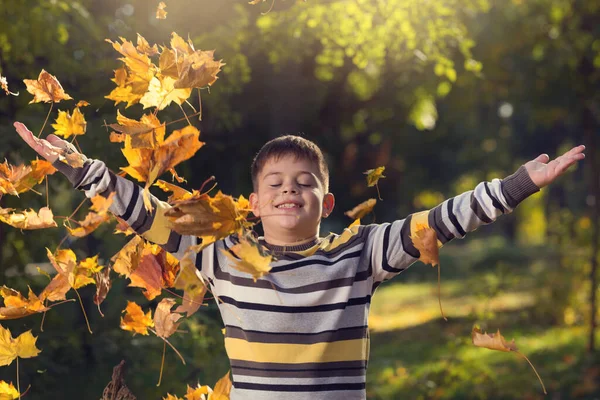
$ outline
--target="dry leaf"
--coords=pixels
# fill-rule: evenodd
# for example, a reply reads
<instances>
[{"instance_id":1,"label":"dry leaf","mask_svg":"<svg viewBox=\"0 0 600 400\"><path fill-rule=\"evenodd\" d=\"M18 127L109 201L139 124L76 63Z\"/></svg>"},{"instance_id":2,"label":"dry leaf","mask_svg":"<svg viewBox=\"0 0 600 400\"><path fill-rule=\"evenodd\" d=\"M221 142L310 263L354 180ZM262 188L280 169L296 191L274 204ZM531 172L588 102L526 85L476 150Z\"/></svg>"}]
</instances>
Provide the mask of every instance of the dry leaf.
<instances>
[{"instance_id":1,"label":"dry leaf","mask_svg":"<svg viewBox=\"0 0 600 400\"><path fill-rule=\"evenodd\" d=\"M208 400L229 400L232 386L232 382L230 379L230 373L229 371L215 384L213 392L208 396Z\"/></svg>"},{"instance_id":2,"label":"dry leaf","mask_svg":"<svg viewBox=\"0 0 600 400\"><path fill-rule=\"evenodd\" d=\"M137 36L137 45L136 49L141 53L143 53L147 55L148 56L153 56L159 54L158 48L156 44L150 46L148 42L143 36L138 33Z\"/></svg>"},{"instance_id":3,"label":"dry leaf","mask_svg":"<svg viewBox=\"0 0 600 400\"><path fill-rule=\"evenodd\" d=\"M112 286L112 282L110 279L110 273L111 269L110 267L106 267L99 272L94 274L94 279L96 283L96 293L94 296L94 302L98 307L99 313L104 316L100 308L101 303L104 301L108 293Z\"/></svg>"},{"instance_id":4,"label":"dry leaf","mask_svg":"<svg viewBox=\"0 0 600 400\"><path fill-rule=\"evenodd\" d=\"M97 260L99 255L77 262L75 253L69 249L60 249L54 254L47 248L47 255L51 263L59 274L67 279L61 279L53 278L57 280L54 286L48 290L48 295L51 293L65 293L69 290L64 288L67 286L76 289L92 284L96 283L93 276L102 270L103 266L98 265ZM56 300L65 300L63 298Z\"/></svg>"},{"instance_id":5,"label":"dry leaf","mask_svg":"<svg viewBox=\"0 0 600 400\"><path fill-rule=\"evenodd\" d=\"M422 224L417 223L414 235L410 236L416 249L420 251L420 261L426 264L430 264L433 266L439 265L439 249L437 235L435 230Z\"/></svg>"},{"instance_id":6,"label":"dry leaf","mask_svg":"<svg viewBox=\"0 0 600 400\"><path fill-rule=\"evenodd\" d=\"M165 124L161 123L155 115L151 114L146 114L138 121L124 117L117 109L117 124L110 124L109 126L116 131L123 134L129 135L131 139L128 146L134 149L141 148L154 148L158 143L162 143L165 135ZM121 140L119 136L118 142L119 141L125 141L125 139ZM116 136L114 141L118 140ZM113 137L111 133L111 138Z\"/></svg>"},{"instance_id":7,"label":"dry leaf","mask_svg":"<svg viewBox=\"0 0 600 400\"><path fill-rule=\"evenodd\" d=\"M166 4L165 3L161 1L158 6L156 12L156 18L159 19L166 19L167 13L165 10L166 6Z\"/></svg>"},{"instance_id":8,"label":"dry leaf","mask_svg":"<svg viewBox=\"0 0 600 400\"><path fill-rule=\"evenodd\" d=\"M173 102L181 106L188 99L191 94L192 88L177 88L175 85L177 79L164 75L156 75L150 82L146 93L142 97L139 102L145 107L143 108L155 107L159 110L162 110L168 106Z\"/></svg>"},{"instance_id":9,"label":"dry leaf","mask_svg":"<svg viewBox=\"0 0 600 400\"><path fill-rule=\"evenodd\" d=\"M30 287L27 300L20 292L2 285L0 288L0 294L3 298L5 307L0 307L0 320L5 319L15 319L20 318L37 313L49 310L49 308L45 307L42 301L33 292Z\"/></svg>"},{"instance_id":10,"label":"dry leaf","mask_svg":"<svg viewBox=\"0 0 600 400\"><path fill-rule=\"evenodd\" d=\"M196 198L200 196L199 192L195 190L193 192L189 192L186 190L178 186L160 179L153 185L157 186L166 192L172 192L173 194L168 198L168 202L171 203L181 200L187 200L196 197Z\"/></svg>"},{"instance_id":11,"label":"dry leaf","mask_svg":"<svg viewBox=\"0 0 600 400\"><path fill-rule=\"evenodd\" d=\"M44 229L58 226L54 220L52 211L46 207L42 207L37 213L33 210L26 210L22 212L13 212L13 209L4 209L0 208L0 221L16 228L28 230L39 229Z\"/></svg>"},{"instance_id":12,"label":"dry leaf","mask_svg":"<svg viewBox=\"0 0 600 400\"><path fill-rule=\"evenodd\" d=\"M111 258L112 265L114 271L128 278L131 274L138 266L143 256L143 251L147 244L146 243L141 236L136 236L129 241L120 251Z\"/></svg>"},{"instance_id":13,"label":"dry leaf","mask_svg":"<svg viewBox=\"0 0 600 400\"><path fill-rule=\"evenodd\" d=\"M86 131L86 127L87 123L78 106L73 111L72 115L67 111L60 111L55 124L51 124L55 130L54 134L65 138L66 139L73 135L73 136L84 135Z\"/></svg>"},{"instance_id":14,"label":"dry leaf","mask_svg":"<svg viewBox=\"0 0 600 400\"><path fill-rule=\"evenodd\" d=\"M241 196L237 199L219 192L212 198L207 193L187 200L173 202L173 207L166 211L165 215L170 221L173 230L181 234L195 235L202 238L202 247L235 233L252 225L246 221L250 208L248 200ZM201 250L197 247L196 251Z\"/></svg>"},{"instance_id":15,"label":"dry leaf","mask_svg":"<svg viewBox=\"0 0 600 400\"><path fill-rule=\"evenodd\" d=\"M112 203L115 193L113 192L106 198L99 195L94 196L91 200L92 201L91 212L88 213L83 221L77 222L79 226L73 229L66 225L67 229L72 236L79 237L84 237L95 231L101 224L111 220L111 215L107 212Z\"/></svg>"},{"instance_id":16,"label":"dry leaf","mask_svg":"<svg viewBox=\"0 0 600 400\"><path fill-rule=\"evenodd\" d=\"M176 312L174 313L169 312L175 303L175 300L170 298L164 298L157 306L154 317L154 322L156 335L163 338L167 338L176 332L179 325L178 320L182 318L182 315Z\"/></svg>"},{"instance_id":17,"label":"dry leaf","mask_svg":"<svg viewBox=\"0 0 600 400\"><path fill-rule=\"evenodd\" d=\"M89 106L90 104L90 103L84 100L80 100L76 105L77 108Z\"/></svg>"},{"instance_id":18,"label":"dry leaf","mask_svg":"<svg viewBox=\"0 0 600 400\"><path fill-rule=\"evenodd\" d=\"M360 219L371 212L376 204L378 200L371 198L361 203L349 211L344 214L353 219Z\"/></svg>"},{"instance_id":19,"label":"dry leaf","mask_svg":"<svg viewBox=\"0 0 600 400\"><path fill-rule=\"evenodd\" d=\"M189 317L197 311L202 304L208 287L206 285L199 275L196 267L191 261L187 254L181 259L181 269L174 283L174 287L184 291L183 300L182 305L178 306L175 311L179 313L187 313L187 317Z\"/></svg>"},{"instance_id":20,"label":"dry leaf","mask_svg":"<svg viewBox=\"0 0 600 400\"><path fill-rule=\"evenodd\" d=\"M372 187L378 184L379 179L384 178L383 173L385 169L385 166L381 166L374 169L371 169L364 172L364 174L368 176L366 177L367 181L368 187Z\"/></svg>"},{"instance_id":21,"label":"dry leaf","mask_svg":"<svg viewBox=\"0 0 600 400\"><path fill-rule=\"evenodd\" d=\"M18 92L16 93L11 92L8 87L8 83L6 77L3 77L1 74L0 77L0 88L5 91L6 95L10 95L17 96L20 94Z\"/></svg>"},{"instance_id":22,"label":"dry leaf","mask_svg":"<svg viewBox=\"0 0 600 400\"><path fill-rule=\"evenodd\" d=\"M41 352L36 346L37 337L32 336L31 331L27 331L20 335L16 339L12 337L11 332L7 329L1 326L0 327L0 366L9 366L17 357L24 358L31 358L36 356Z\"/></svg>"},{"instance_id":23,"label":"dry leaf","mask_svg":"<svg viewBox=\"0 0 600 400\"><path fill-rule=\"evenodd\" d=\"M45 160L33 160L30 166L21 165L17 166L13 166L6 161L0 165L0 193L14 195L18 196L18 194L29 190L34 186L42 182L46 176L54 174L56 170L51 163Z\"/></svg>"},{"instance_id":24,"label":"dry leaf","mask_svg":"<svg viewBox=\"0 0 600 400\"><path fill-rule=\"evenodd\" d=\"M62 100L70 100L73 98L65 93L59 81L52 75L42 69L37 80L33 80L27 79L23 80L26 85L28 92L35 96L29 103L48 102L58 103Z\"/></svg>"},{"instance_id":25,"label":"dry leaf","mask_svg":"<svg viewBox=\"0 0 600 400\"><path fill-rule=\"evenodd\" d=\"M271 269L270 264L273 258L271 255L262 255L258 243L255 243L246 238L242 238L238 244L232 246L231 250L235 255L235 256L230 253L232 252L221 249L223 253L231 262L231 266L239 271L247 273L253 276L254 281L268 273Z\"/></svg>"},{"instance_id":26,"label":"dry leaf","mask_svg":"<svg viewBox=\"0 0 600 400\"><path fill-rule=\"evenodd\" d=\"M213 391L212 390L209 386L205 385L204 386L198 385L198 387L194 388L193 388L188 385L187 388L187 392L185 396L185 400L204 400L206 399L205 395L209 394Z\"/></svg>"},{"instance_id":27,"label":"dry leaf","mask_svg":"<svg viewBox=\"0 0 600 400\"><path fill-rule=\"evenodd\" d=\"M218 79L217 74L221 71L221 67L225 65L221 60L214 60L214 50L210 51L200 51L198 50L184 59L180 66L178 79L174 84L174 88L201 88L212 85Z\"/></svg>"},{"instance_id":28,"label":"dry leaf","mask_svg":"<svg viewBox=\"0 0 600 400\"><path fill-rule=\"evenodd\" d=\"M155 326L150 311L144 314L140 306L134 302L128 301L128 305L124 311L125 315L121 318L121 322L120 327L125 330L130 331L144 335L148 335L148 328Z\"/></svg>"},{"instance_id":29,"label":"dry leaf","mask_svg":"<svg viewBox=\"0 0 600 400\"><path fill-rule=\"evenodd\" d=\"M0 400L15 400L19 398L20 396L19 392L16 390L12 383L12 381L10 384L2 380L0 380Z\"/></svg>"},{"instance_id":30,"label":"dry leaf","mask_svg":"<svg viewBox=\"0 0 600 400\"><path fill-rule=\"evenodd\" d=\"M67 299L66 298L66 294L71 288L69 284L68 278L66 274L56 274L52 280L41 293L39 297L42 301L48 300L53 302Z\"/></svg>"}]
</instances>

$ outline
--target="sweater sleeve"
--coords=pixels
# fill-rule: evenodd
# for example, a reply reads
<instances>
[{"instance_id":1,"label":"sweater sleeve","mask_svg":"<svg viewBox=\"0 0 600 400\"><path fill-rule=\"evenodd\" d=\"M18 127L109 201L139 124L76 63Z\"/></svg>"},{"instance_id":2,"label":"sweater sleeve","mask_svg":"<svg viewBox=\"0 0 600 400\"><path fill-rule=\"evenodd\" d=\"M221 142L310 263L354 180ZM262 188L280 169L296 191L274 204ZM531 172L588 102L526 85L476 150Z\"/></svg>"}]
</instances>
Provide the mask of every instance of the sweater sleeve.
<instances>
[{"instance_id":1,"label":"sweater sleeve","mask_svg":"<svg viewBox=\"0 0 600 400\"><path fill-rule=\"evenodd\" d=\"M82 168L74 168L57 160L53 165L68 178L75 188L85 192L86 197L90 198L99 195L107 197L114 192L113 201L109 209L110 212L124 220L135 232L151 242L159 245L180 260L184 257L188 248L198 243L198 238L193 235L182 235L170 229L165 213L171 206L150 194L150 198L153 208L153 212L148 212L144 206L141 187L133 182L117 175L108 169L104 162L97 160L87 159ZM200 271L202 263L202 253L191 252L192 261Z\"/></svg>"},{"instance_id":2,"label":"sweater sleeve","mask_svg":"<svg viewBox=\"0 0 600 400\"><path fill-rule=\"evenodd\" d=\"M512 175L503 180L495 179L490 182L483 182L478 184L475 189L446 200L432 209L412 214L404 219L389 223L377 225L369 225L365 227L368 231L366 248L370 253L374 281L376 285L395 276L406 269L420 257L420 253L415 247L411 238L416 231L418 225L433 228L437 235L439 248L455 238L464 238L467 232L473 231L479 227L493 222L501 215L511 213L521 201L540 190L530 178L523 165Z\"/></svg>"}]
</instances>

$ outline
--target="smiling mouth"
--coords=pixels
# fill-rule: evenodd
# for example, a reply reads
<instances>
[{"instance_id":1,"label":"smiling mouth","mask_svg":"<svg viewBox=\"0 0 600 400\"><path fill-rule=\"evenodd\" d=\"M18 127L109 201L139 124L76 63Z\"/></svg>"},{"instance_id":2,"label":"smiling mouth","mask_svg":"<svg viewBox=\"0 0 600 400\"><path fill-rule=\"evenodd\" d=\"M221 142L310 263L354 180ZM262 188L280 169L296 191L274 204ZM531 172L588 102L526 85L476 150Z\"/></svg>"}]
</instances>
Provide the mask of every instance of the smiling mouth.
<instances>
[{"instance_id":1,"label":"smiling mouth","mask_svg":"<svg viewBox=\"0 0 600 400\"><path fill-rule=\"evenodd\" d=\"M302 208L302 205L294 203L282 203L284 204L277 205L276 208L279 209L289 209Z\"/></svg>"}]
</instances>

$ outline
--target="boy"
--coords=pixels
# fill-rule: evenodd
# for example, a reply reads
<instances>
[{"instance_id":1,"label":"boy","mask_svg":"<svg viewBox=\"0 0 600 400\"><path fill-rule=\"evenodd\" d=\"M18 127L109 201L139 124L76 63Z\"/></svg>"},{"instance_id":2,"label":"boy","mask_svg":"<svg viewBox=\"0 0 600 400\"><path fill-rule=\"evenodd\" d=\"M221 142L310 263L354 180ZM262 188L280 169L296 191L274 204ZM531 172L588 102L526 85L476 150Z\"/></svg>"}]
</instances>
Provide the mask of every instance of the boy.
<instances>
[{"instance_id":1,"label":"boy","mask_svg":"<svg viewBox=\"0 0 600 400\"><path fill-rule=\"evenodd\" d=\"M228 251L238 240L232 236L212 244L195 256L195 265L215 295L226 328L225 345L232 369L233 383L230 399L345 400L361 400L366 398L365 385L369 352L368 317L371 296L379 284L403 271L420 257L410 238L418 221L436 230L439 241L445 243L493 220L501 214L511 212L520 201L554 180L576 161L584 158L584 146L579 146L550 162L546 154L527 163L506 179L480 183L476 188L446 201L431 210L410 215L406 219L380 225L354 226L341 234L318 238L320 221L331 213L335 203L334 196L328 192L328 169L320 149L313 143L298 136L283 136L266 143L256 157L251 168L254 191L250 197L252 212L262 220L265 236L258 241L276 256L270 273L255 283L250 275L231 268L221 249ZM137 185L110 172L100 160L86 160L82 168L74 169L58 161L52 148L60 147L75 151L68 143L51 134L46 141L37 139L20 123L15 127L26 142L67 176L77 189L85 190L86 196L116 194L111 211L125 220L138 233L181 258L189 246L197 243L196 236L182 236L168 229L163 213L170 205L152 198L154 211L149 215L144 208L141 191Z\"/></svg>"}]
</instances>

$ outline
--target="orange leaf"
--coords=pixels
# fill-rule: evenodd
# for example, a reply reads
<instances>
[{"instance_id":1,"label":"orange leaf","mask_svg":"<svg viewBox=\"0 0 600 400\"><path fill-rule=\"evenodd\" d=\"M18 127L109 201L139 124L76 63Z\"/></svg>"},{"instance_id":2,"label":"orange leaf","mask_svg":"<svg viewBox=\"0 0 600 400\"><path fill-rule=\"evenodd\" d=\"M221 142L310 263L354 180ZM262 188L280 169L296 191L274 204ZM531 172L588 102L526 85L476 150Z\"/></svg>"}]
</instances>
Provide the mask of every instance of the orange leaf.
<instances>
[{"instance_id":1,"label":"orange leaf","mask_svg":"<svg viewBox=\"0 0 600 400\"><path fill-rule=\"evenodd\" d=\"M503 352L518 351L518 349L513 339L510 343L506 341L504 337L500 333L499 328L496 334L492 334L482 333L480 329L475 326L472 331L472 341L475 346L479 347L483 347L494 350L503 351Z\"/></svg>"},{"instance_id":2,"label":"orange leaf","mask_svg":"<svg viewBox=\"0 0 600 400\"><path fill-rule=\"evenodd\" d=\"M385 169L385 166L381 166L374 169L371 169L364 172L364 174L368 176L366 177L368 186L369 188L378 184L379 179L384 178L383 173Z\"/></svg>"},{"instance_id":3,"label":"orange leaf","mask_svg":"<svg viewBox=\"0 0 600 400\"><path fill-rule=\"evenodd\" d=\"M78 106L73 111L72 115L67 111L60 111L55 124L51 124L55 130L54 134L68 139L71 135L75 136L84 135L86 130L87 123Z\"/></svg>"},{"instance_id":4,"label":"orange leaf","mask_svg":"<svg viewBox=\"0 0 600 400\"><path fill-rule=\"evenodd\" d=\"M52 211L46 207L42 207L37 213L33 210L26 210L22 212L12 212L14 209L4 209L0 208L0 221L19 229L31 230L36 229L44 229L58 226L54 220Z\"/></svg>"},{"instance_id":5,"label":"orange leaf","mask_svg":"<svg viewBox=\"0 0 600 400\"><path fill-rule=\"evenodd\" d=\"M53 302L55 301L66 300L66 294L71 288L66 274L58 273L46 287L39 296L42 301L48 300Z\"/></svg>"},{"instance_id":6,"label":"orange leaf","mask_svg":"<svg viewBox=\"0 0 600 400\"><path fill-rule=\"evenodd\" d=\"M204 297L207 291L207 287L198 272L197 268L191 261L189 257L186 254L181 261L181 270L174 283L174 287L184 291L183 302L175 311L179 313L187 313L187 317L189 317L199 309L203 302Z\"/></svg>"},{"instance_id":7,"label":"orange leaf","mask_svg":"<svg viewBox=\"0 0 600 400\"><path fill-rule=\"evenodd\" d=\"M69 249L60 249L54 254L47 248L47 255L51 263L57 271L60 274L65 276L70 287L77 289L86 285L95 283L93 276L100 271L103 267L97 264L98 255L81 261L78 263L74 252Z\"/></svg>"},{"instance_id":8,"label":"orange leaf","mask_svg":"<svg viewBox=\"0 0 600 400\"><path fill-rule=\"evenodd\" d=\"M200 196L199 192L195 190L191 193L184 189L174 184L158 179L154 185L157 186L166 192L172 192L173 194L168 198L168 202L171 203L181 200L187 200L192 198L196 198Z\"/></svg>"},{"instance_id":9,"label":"orange leaf","mask_svg":"<svg viewBox=\"0 0 600 400\"><path fill-rule=\"evenodd\" d=\"M371 212L376 204L378 200L371 198L361 203L349 211L344 214L353 219L360 219Z\"/></svg>"},{"instance_id":10,"label":"orange leaf","mask_svg":"<svg viewBox=\"0 0 600 400\"><path fill-rule=\"evenodd\" d=\"M140 263L146 243L141 236L136 236L132 239L116 254L110 259L113 264L113 270L118 273L128 278Z\"/></svg>"},{"instance_id":11,"label":"orange leaf","mask_svg":"<svg viewBox=\"0 0 600 400\"><path fill-rule=\"evenodd\" d=\"M232 386L232 383L230 379L230 373L229 371L215 384L213 392L208 396L208 400L229 400Z\"/></svg>"},{"instance_id":12,"label":"orange leaf","mask_svg":"<svg viewBox=\"0 0 600 400\"><path fill-rule=\"evenodd\" d=\"M97 229L101 224L110 220L111 216L108 212L108 210L113 201L115 193L111 193L108 198L98 195L95 196L91 199L92 203L91 209L94 211L88 213L83 221L76 223L80 224L77 228L73 229L67 226L67 229L72 236L79 237L85 237Z\"/></svg>"},{"instance_id":13,"label":"orange leaf","mask_svg":"<svg viewBox=\"0 0 600 400\"><path fill-rule=\"evenodd\" d=\"M56 170L51 163L45 160L33 160L30 166L21 165L17 166L10 165L7 161L0 165L0 193L15 195L29 190L34 186L42 182L47 175L55 174Z\"/></svg>"},{"instance_id":14,"label":"orange leaf","mask_svg":"<svg viewBox=\"0 0 600 400\"><path fill-rule=\"evenodd\" d=\"M437 235L434 229L428 227L422 224L417 223L414 235L410 236L411 239L415 247L421 253L420 259L423 263L430 264L433 266L439 265L439 249Z\"/></svg>"},{"instance_id":15,"label":"orange leaf","mask_svg":"<svg viewBox=\"0 0 600 400\"><path fill-rule=\"evenodd\" d=\"M212 390L208 385L200 386L199 384L197 388L191 388L188 384L187 388L187 392L185 396L186 400L204 400L206 394L211 394Z\"/></svg>"},{"instance_id":16,"label":"orange leaf","mask_svg":"<svg viewBox=\"0 0 600 400\"><path fill-rule=\"evenodd\" d=\"M27 300L20 292L2 285L0 288L0 294L4 299L4 303L5 307L0 307L0 320L5 319L14 319L21 318L36 313L48 311L50 308L45 307L42 301L33 292L30 287Z\"/></svg>"},{"instance_id":17,"label":"orange leaf","mask_svg":"<svg viewBox=\"0 0 600 400\"><path fill-rule=\"evenodd\" d=\"M165 135L165 124L161 124L157 117L152 114L145 115L138 121L124 117L117 109L117 124L110 124L109 126L116 131L128 135L131 139L127 146L134 149L141 148L153 148L158 144L162 143Z\"/></svg>"},{"instance_id":18,"label":"orange leaf","mask_svg":"<svg viewBox=\"0 0 600 400\"><path fill-rule=\"evenodd\" d=\"M138 33L137 36L137 45L136 49L140 52L145 54L148 56L153 56L159 54L158 48L156 44L150 46L148 42L143 36Z\"/></svg>"},{"instance_id":19,"label":"orange leaf","mask_svg":"<svg viewBox=\"0 0 600 400\"><path fill-rule=\"evenodd\" d=\"M35 96L28 104L40 102L52 102L57 103L63 100L70 100L73 98L65 93L59 81L52 75L42 69L37 80L24 79L24 82L27 87L27 91Z\"/></svg>"},{"instance_id":20,"label":"orange leaf","mask_svg":"<svg viewBox=\"0 0 600 400\"><path fill-rule=\"evenodd\" d=\"M228 236L236 232L240 232L242 228L250 226L246 219L250 210L249 201L241 195L237 200L219 191L214 197L204 194L184 200L174 202L173 207L165 212L172 225L172 229L181 234L195 235L202 238L202 247Z\"/></svg>"},{"instance_id":21,"label":"orange leaf","mask_svg":"<svg viewBox=\"0 0 600 400\"><path fill-rule=\"evenodd\" d=\"M151 314L151 310L144 314L140 306L134 302L128 301L128 304L125 310L124 309L125 315L121 319L120 327L125 330L130 331L144 335L148 335L148 328L154 326Z\"/></svg>"},{"instance_id":22,"label":"orange leaf","mask_svg":"<svg viewBox=\"0 0 600 400\"><path fill-rule=\"evenodd\" d=\"M253 242L248 238L242 238L238 244L232 246L231 251L232 252L221 249L223 253L231 262L231 266L239 271L251 274L253 277L254 281L268 273L271 269L270 264L273 258L271 255L263 255L258 243Z\"/></svg>"},{"instance_id":23,"label":"orange leaf","mask_svg":"<svg viewBox=\"0 0 600 400\"><path fill-rule=\"evenodd\" d=\"M176 312L174 313L169 312L175 303L175 300L170 298L166 298L161 300L161 301L157 306L154 317L154 323L157 336L164 338L171 336L177 329L180 323L176 322L183 317Z\"/></svg>"},{"instance_id":24,"label":"orange leaf","mask_svg":"<svg viewBox=\"0 0 600 400\"><path fill-rule=\"evenodd\" d=\"M165 3L161 1L158 6L156 12L156 18L159 19L166 19L167 13L165 10L166 6L166 4Z\"/></svg>"},{"instance_id":25,"label":"orange leaf","mask_svg":"<svg viewBox=\"0 0 600 400\"><path fill-rule=\"evenodd\" d=\"M35 357L41 352L36 346L37 337L32 336L31 331L27 331L20 335L16 339L12 337L11 332L7 329L1 326L0 327L0 366L6 366L11 364L13 360L18 357L23 358L30 358Z\"/></svg>"}]
</instances>

